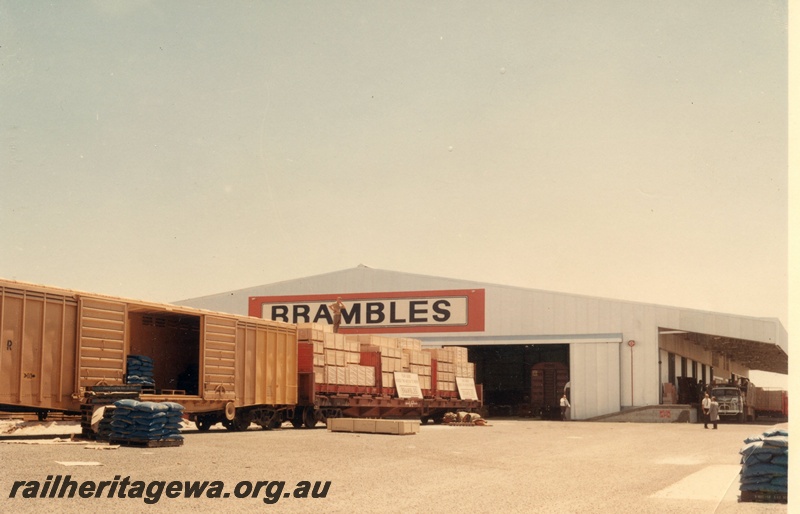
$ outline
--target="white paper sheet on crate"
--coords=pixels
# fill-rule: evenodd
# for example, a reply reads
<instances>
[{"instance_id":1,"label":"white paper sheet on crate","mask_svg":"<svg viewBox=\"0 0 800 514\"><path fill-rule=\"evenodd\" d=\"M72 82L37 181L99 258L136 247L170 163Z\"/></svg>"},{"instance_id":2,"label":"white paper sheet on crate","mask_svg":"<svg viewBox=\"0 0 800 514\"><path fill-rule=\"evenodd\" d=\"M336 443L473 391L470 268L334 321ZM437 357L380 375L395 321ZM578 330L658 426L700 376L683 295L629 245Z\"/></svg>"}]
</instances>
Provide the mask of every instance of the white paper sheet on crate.
<instances>
[{"instance_id":1,"label":"white paper sheet on crate","mask_svg":"<svg viewBox=\"0 0 800 514\"><path fill-rule=\"evenodd\" d=\"M423 398L420 386L419 378L416 373L404 372L395 372L394 377L395 385L397 392L399 398Z\"/></svg>"},{"instance_id":2,"label":"white paper sheet on crate","mask_svg":"<svg viewBox=\"0 0 800 514\"><path fill-rule=\"evenodd\" d=\"M460 398L464 400L478 400L477 392L475 386L474 379L466 377L456 377L456 382Z\"/></svg>"}]
</instances>

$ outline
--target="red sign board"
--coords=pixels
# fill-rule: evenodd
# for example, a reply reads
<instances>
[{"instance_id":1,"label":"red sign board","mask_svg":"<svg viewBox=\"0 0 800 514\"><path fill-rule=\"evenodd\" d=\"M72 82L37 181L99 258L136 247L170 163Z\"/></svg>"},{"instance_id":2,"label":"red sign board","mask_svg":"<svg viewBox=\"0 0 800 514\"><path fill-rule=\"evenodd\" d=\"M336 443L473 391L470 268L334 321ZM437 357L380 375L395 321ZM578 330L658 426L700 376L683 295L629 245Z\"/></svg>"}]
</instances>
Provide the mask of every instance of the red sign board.
<instances>
[{"instance_id":1,"label":"red sign board","mask_svg":"<svg viewBox=\"0 0 800 514\"><path fill-rule=\"evenodd\" d=\"M340 333L404 333L447 332L482 332L485 328L485 289L469 289L464 290L411 291L376 293L350 293L317 295L259 296L249 298L249 315L289 323L311 323L333 324L333 315L329 306L340 297L343 303Z\"/></svg>"}]
</instances>

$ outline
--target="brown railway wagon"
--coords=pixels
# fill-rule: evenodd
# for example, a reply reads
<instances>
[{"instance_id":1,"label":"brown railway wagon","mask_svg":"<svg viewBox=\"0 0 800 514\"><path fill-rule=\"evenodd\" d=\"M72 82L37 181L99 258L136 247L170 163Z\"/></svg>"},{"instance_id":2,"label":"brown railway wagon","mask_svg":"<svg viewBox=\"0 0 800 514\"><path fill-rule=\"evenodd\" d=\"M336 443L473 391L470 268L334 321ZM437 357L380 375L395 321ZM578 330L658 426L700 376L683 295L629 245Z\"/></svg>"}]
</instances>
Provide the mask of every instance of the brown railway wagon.
<instances>
[{"instance_id":1,"label":"brown railway wagon","mask_svg":"<svg viewBox=\"0 0 800 514\"><path fill-rule=\"evenodd\" d=\"M533 412L542 417L555 419L560 416L560 398L565 392L565 387L569 380L569 369L565 364L558 362L540 362L531 367L531 404Z\"/></svg>"},{"instance_id":2,"label":"brown railway wagon","mask_svg":"<svg viewBox=\"0 0 800 514\"><path fill-rule=\"evenodd\" d=\"M297 402L297 338L295 325L165 304L151 303L79 292L0 279L0 411L37 412L41 414L50 411L81 412L97 393L127 387L127 358L134 354L153 359L152 387L145 386L139 398L143 401L173 401L184 405L187 413L200 424L222 421L234 431L255 422L267 428L290 414Z\"/></svg>"}]
</instances>

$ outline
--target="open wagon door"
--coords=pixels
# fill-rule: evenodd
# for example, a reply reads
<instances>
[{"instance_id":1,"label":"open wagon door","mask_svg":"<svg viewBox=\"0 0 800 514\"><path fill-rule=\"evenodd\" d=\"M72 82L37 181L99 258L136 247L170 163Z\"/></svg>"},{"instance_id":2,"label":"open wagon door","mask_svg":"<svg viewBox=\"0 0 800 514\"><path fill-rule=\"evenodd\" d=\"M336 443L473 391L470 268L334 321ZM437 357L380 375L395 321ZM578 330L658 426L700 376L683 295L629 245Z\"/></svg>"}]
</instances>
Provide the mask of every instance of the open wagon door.
<instances>
[{"instance_id":1,"label":"open wagon door","mask_svg":"<svg viewBox=\"0 0 800 514\"><path fill-rule=\"evenodd\" d=\"M82 391L89 387L105 385L120 385L124 383L127 305L122 302L89 298L79 298L79 366L78 389Z\"/></svg>"},{"instance_id":2,"label":"open wagon door","mask_svg":"<svg viewBox=\"0 0 800 514\"><path fill-rule=\"evenodd\" d=\"M236 396L235 391L236 347L236 319L206 315L203 320L202 331L202 397L207 400L234 400Z\"/></svg>"}]
</instances>

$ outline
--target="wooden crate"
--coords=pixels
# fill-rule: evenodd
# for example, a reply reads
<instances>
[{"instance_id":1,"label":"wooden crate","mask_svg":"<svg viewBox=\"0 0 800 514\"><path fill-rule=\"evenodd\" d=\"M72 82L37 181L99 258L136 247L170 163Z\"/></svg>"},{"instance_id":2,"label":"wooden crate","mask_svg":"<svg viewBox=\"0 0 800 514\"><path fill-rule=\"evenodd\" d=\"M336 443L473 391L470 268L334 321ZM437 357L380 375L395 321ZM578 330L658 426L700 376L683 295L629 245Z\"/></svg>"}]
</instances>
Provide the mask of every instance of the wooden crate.
<instances>
[{"instance_id":1,"label":"wooden crate","mask_svg":"<svg viewBox=\"0 0 800 514\"><path fill-rule=\"evenodd\" d=\"M401 435L411 435L419 433L420 425L419 420L399 420L356 418L329 418L327 424L328 431L337 432L372 433L378 434Z\"/></svg>"}]
</instances>

